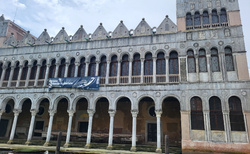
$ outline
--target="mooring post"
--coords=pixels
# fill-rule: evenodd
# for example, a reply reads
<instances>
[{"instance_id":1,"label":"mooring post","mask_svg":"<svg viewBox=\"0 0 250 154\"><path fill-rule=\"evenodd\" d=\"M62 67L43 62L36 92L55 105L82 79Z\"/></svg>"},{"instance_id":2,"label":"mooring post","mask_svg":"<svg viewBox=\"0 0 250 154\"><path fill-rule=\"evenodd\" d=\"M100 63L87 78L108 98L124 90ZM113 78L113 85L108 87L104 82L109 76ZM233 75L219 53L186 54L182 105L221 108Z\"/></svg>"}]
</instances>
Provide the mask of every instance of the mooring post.
<instances>
[{"instance_id":1,"label":"mooring post","mask_svg":"<svg viewBox=\"0 0 250 154\"><path fill-rule=\"evenodd\" d=\"M165 154L169 154L169 140L168 135L165 135Z\"/></svg>"},{"instance_id":2,"label":"mooring post","mask_svg":"<svg viewBox=\"0 0 250 154\"><path fill-rule=\"evenodd\" d=\"M60 154L60 150L61 140L62 133L61 130L58 134L57 143L56 150L55 154Z\"/></svg>"}]
</instances>

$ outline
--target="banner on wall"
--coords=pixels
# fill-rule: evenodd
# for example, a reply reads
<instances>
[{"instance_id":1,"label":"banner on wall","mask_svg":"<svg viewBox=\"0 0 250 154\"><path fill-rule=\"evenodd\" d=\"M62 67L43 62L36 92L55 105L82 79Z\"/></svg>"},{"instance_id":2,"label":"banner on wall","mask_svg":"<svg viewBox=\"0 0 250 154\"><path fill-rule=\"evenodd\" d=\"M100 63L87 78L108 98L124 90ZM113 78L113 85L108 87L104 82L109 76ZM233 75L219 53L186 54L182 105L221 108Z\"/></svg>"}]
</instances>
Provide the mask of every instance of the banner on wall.
<instances>
[{"instance_id":1,"label":"banner on wall","mask_svg":"<svg viewBox=\"0 0 250 154\"><path fill-rule=\"evenodd\" d=\"M55 87L66 88L76 88L86 90L99 90L100 77L71 77L69 78L50 78L49 81L49 90L50 90Z\"/></svg>"}]
</instances>

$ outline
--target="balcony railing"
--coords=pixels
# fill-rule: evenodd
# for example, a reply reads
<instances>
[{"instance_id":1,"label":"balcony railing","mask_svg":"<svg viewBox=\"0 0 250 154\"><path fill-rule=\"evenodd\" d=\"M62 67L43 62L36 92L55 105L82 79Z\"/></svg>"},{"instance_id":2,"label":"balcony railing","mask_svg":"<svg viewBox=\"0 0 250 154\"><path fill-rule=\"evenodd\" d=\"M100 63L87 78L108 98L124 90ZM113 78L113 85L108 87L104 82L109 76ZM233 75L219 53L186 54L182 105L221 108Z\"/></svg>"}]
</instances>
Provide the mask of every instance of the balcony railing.
<instances>
[{"instance_id":1,"label":"balcony railing","mask_svg":"<svg viewBox=\"0 0 250 154\"><path fill-rule=\"evenodd\" d=\"M35 80L29 80L28 86L31 87L33 87L35 82Z\"/></svg>"},{"instance_id":2,"label":"balcony railing","mask_svg":"<svg viewBox=\"0 0 250 154\"><path fill-rule=\"evenodd\" d=\"M141 76L132 76L132 81L130 82L135 83L140 83L141 79Z\"/></svg>"},{"instance_id":3,"label":"balcony railing","mask_svg":"<svg viewBox=\"0 0 250 154\"><path fill-rule=\"evenodd\" d=\"M143 77L144 83L153 83L153 75L146 75Z\"/></svg>"},{"instance_id":4,"label":"balcony railing","mask_svg":"<svg viewBox=\"0 0 250 154\"><path fill-rule=\"evenodd\" d=\"M25 85L25 80L20 80L19 87L24 87Z\"/></svg>"},{"instance_id":5,"label":"balcony railing","mask_svg":"<svg viewBox=\"0 0 250 154\"><path fill-rule=\"evenodd\" d=\"M170 74L169 77L169 82L172 83L178 83L179 81L179 74Z\"/></svg>"},{"instance_id":6,"label":"balcony railing","mask_svg":"<svg viewBox=\"0 0 250 154\"><path fill-rule=\"evenodd\" d=\"M127 76L121 76L120 79L120 83L125 84L125 83L129 83L129 77Z\"/></svg>"},{"instance_id":7,"label":"balcony railing","mask_svg":"<svg viewBox=\"0 0 250 154\"><path fill-rule=\"evenodd\" d=\"M8 83L8 81L3 81L2 86L3 87L7 87Z\"/></svg>"},{"instance_id":8,"label":"balcony railing","mask_svg":"<svg viewBox=\"0 0 250 154\"><path fill-rule=\"evenodd\" d=\"M116 84L117 82L117 77L116 76L114 77L109 77L109 84Z\"/></svg>"},{"instance_id":9,"label":"balcony railing","mask_svg":"<svg viewBox=\"0 0 250 154\"><path fill-rule=\"evenodd\" d=\"M12 80L14 81L11 81L11 85L9 86L13 87L17 87L16 86L17 81L16 80Z\"/></svg>"},{"instance_id":10,"label":"balcony railing","mask_svg":"<svg viewBox=\"0 0 250 154\"><path fill-rule=\"evenodd\" d=\"M44 83L44 79L39 79L37 83L38 88L39 87L42 87Z\"/></svg>"},{"instance_id":11,"label":"balcony railing","mask_svg":"<svg viewBox=\"0 0 250 154\"><path fill-rule=\"evenodd\" d=\"M106 77L101 77L100 80L100 84L105 84L106 80Z\"/></svg>"},{"instance_id":12,"label":"balcony railing","mask_svg":"<svg viewBox=\"0 0 250 154\"><path fill-rule=\"evenodd\" d=\"M158 83L162 83L166 82L166 75L156 75L156 82Z\"/></svg>"}]
</instances>

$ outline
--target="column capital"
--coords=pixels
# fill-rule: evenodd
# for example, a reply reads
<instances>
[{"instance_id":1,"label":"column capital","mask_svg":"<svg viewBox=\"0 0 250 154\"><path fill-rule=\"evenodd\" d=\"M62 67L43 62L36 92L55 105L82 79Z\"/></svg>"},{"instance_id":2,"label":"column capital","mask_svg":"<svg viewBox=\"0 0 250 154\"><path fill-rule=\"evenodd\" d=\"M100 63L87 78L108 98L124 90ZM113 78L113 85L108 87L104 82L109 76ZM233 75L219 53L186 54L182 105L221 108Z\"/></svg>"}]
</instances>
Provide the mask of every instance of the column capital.
<instances>
[{"instance_id":1,"label":"column capital","mask_svg":"<svg viewBox=\"0 0 250 154\"><path fill-rule=\"evenodd\" d=\"M59 66L61 64L58 62L56 62L56 66Z\"/></svg>"},{"instance_id":2,"label":"column capital","mask_svg":"<svg viewBox=\"0 0 250 154\"><path fill-rule=\"evenodd\" d=\"M96 61L96 64L100 64L100 61Z\"/></svg>"},{"instance_id":3,"label":"column capital","mask_svg":"<svg viewBox=\"0 0 250 154\"><path fill-rule=\"evenodd\" d=\"M19 66L19 68L23 68L24 67L21 63Z\"/></svg>"},{"instance_id":4,"label":"column capital","mask_svg":"<svg viewBox=\"0 0 250 154\"><path fill-rule=\"evenodd\" d=\"M229 111L227 110L222 111L223 114L228 114L229 116Z\"/></svg>"},{"instance_id":5,"label":"column capital","mask_svg":"<svg viewBox=\"0 0 250 154\"><path fill-rule=\"evenodd\" d=\"M114 117L116 112L116 110L109 110L108 112L110 115L110 117Z\"/></svg>"},{"instance_id":6,"label":"column capital","mask_svg":"<svg viewBox=\"0 0 250 154\"><path fill-rule=\"evenodd\" d=\"M2 69L6 70L8 66L4 65L3 64Z\"/></svg>"},{"instance_id":7,"label":"column capital","mask_svg":"<svg viewBox=\"0 0 250 154\"><path fill-rule=\"evenodd\" d=\"M208 110L203 110L204 115L205 114L209 114L210 111Z\"/></svg>"},{"instance_id":8,"label":"column capital","mask_svg":"<svg viewBox=\"0 0 250 154\"><path fill-rule=\"evenodd\" d=\"M39 110L33 109L30 110L32 116L36 116L36 114L37 114Z\"/></svg>"},{"instance_id":9,"label":"column capital","mask_svg":"<svg viewBox=\"0 0 250 154\"><path fill-rule=\"evenodd\" d=\"M46 64L47 67L50 67L52 65L50 64Z\"/></svg>"},{"instance_id":10,"label":"column capital","mask_svg":"<svg viewBox=\"0 0 250 154\"><path fill-rule=\"evenodd\" d=\"M13 111L15 116L18 116L22 111L23 110L15 109Z\"/></svg>"},{"instance_id":11,"label":"column capital","mask_svg":"<svg viewBox=\"0 0 250 154\"><path fill-rule=\"evenodd\" d=\"M154 56L153 58L152 56L153 61L156 61L157 59L158 58Z\"/></svg>"},{"instance_id":12,"label":"column capital","mask_svg":"<svg viewBox=\"0 0 250 154\"><path fill-rule=\"evenodd\" d=\"M33 65L32 64L28 64L28 68L31 68Z\"/></svg>"},{"instance_id":13,"label":"column capital","mask_svg":"<svg viewBox=\"0 0 250 154\"><path fill-rule=\"evenodd\" d=\"M54 114L58 111L56 110L50 110L48 111L50 115L50 116L54 116Z\"/></svg>"},{"instance_id":14,"label":"column capital","mask_svg":"<svg viewBox=\"0 0 250 154\"><path fill-rule=\"evenodd\" d=\"M129 58L128 60L129 62L133 62L134 59L133 58Z\"/></svg>"},{"instance_id":15,"label":"column capital","mask_svg":"<svg viewBox=\"0 0 250 154\"><path fill-rule=\"evenodd\" d=\"M141 58L141 62L144 62L145 58Z\"/></svg>"},{"instance_id":16,"label":"column capital","mask_svg":"<svg viewBox=\"0 0 250 154\"><path fill-rule=\"evenodd\" d=\"M164 57L167 59L169 59L169 55L168 55Z\"/></svg>"},{"instance_id":17,"label":"column capital","mask_svg":"<svg viewBox=\"0 0 250 154\"><path fill-rule=\"evenodd\" d=\"M0 117L4 112L5 114L5 110L0 110Z\"/></svg>"},{"instance_id":18,"label":"column capital","mask_svg":"<svg viewBox=\"0 0 250 154\"><path fill-rule=\"evenodd\" d=\"M75 66L79 66L80 64L80 62L75 62Z\"/></svg>"},{"instance_id":19,"label":"column capital","mask_svg":"<svg viewBox=\"0 0 250 154\"><path fill-rule=\"evenodd\" d=\"M138 110L131 110L132 117L137 117L138 113Z\"/></svg>"},{"instance_id":20,"label":"column capital","mask_svg":"<svg viewBox=\"0 0 250 154\"><path fill-rule=\"evenodd\" d=\"M95 110L89 109L88 108L87 113L90 115L88 116L93 116L95 114Z\"/></svg>"},{"instance_id":21,"label":"column capital","mask_svg":"<svg viewBox=\"0 0 250 154\"><path fill-rule=\"evenodd\" d=\"M155 110L156 116L157 117L161 117L162 111L163 110Z\"/></svg>"},{"instance_id":22,"label":"column capital","mask_svg":"<svg viewBox=\"0 0 250 154\"><path fill-rule=\"evenodd\" d=\"M41 67L42 65L41 64L37 64L37 67Z\"/></svg>"},{"instance_id":23,"label":"column capital","mask_svg":"<svg viewBox=\"0 0 250 154\"><path fill-rule=\"evenodd\" d=\"M67 111L69 114L69 116L73 116L75 112L75 110L67 110Z\"/></svg>"}]
</instances>

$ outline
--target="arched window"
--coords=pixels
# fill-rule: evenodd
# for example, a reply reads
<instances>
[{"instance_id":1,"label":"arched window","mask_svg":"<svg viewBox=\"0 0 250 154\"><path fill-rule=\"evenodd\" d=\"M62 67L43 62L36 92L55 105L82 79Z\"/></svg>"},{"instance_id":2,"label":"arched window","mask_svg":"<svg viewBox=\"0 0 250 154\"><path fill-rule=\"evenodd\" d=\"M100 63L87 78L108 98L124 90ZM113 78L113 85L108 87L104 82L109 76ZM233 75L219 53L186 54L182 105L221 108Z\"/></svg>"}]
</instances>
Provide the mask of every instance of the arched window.
<instances>
[{"instance_id":1,"label":"arched window","mask_svg":"<svg viewBox=\"0 0 250 154\"><path fill-rule=\"evenodd\" d=\"M204 120L203 115L202 100L198 97L193 97L191 100L190 104L191 108L191 128L194 130L204 130Z\"/></svg>"},{"instance_id":2,"label":"arched window","mask_svg":"<svg viewBox=\"0 0 250 154\"><path fill-rule=\"evenodd\" d=\"M163 52L159 52L157 55L156 68L156 74L161 75L167 74L166 73L166 63L165 59L164 54Z\"/></svg>"},{"instance_id":3,"label":"arched window","mask_svg":"<svg viewBox=\"0 0 250 154\"><path fill-rule=\"evenodd\" d=\"M132 75L135 76L141 75L141 63L140 56L138 53L134 55L133 60Z\"/></svg>"},{"instance_id":4,"label":"arched window","mask_svg":"<svg viewBox=\"0 0 250 154\"><path fill-rule=\"evenodd\" d=\"M213 10L212 11L212 24L220 23L219 22L219 18L218 17L217 10L215 9Z\"/></svg>"},{"instance_id":5,"label":"arched window","mask_svg":"<svg viewBox=\"0 0 250 154\"><path fill-rule=\"evenodd\" d=\"M86 66L85 59L83 56L80 61L80 64L78 70L78 77L84 77L85 75L85 68Z\"/></svg>"},{"instance_id":6,"label":"arched window","mask_svg":"<svg viewBox=\"0 0 250 154\"><path fill-rule=\"evenodd\" d=\"M222 23L226 23L227 21L227 14L225 9L223 9L225 8L221 9L220 18L220 22Z\"/></svg>"},{"instance_id":7,"label":"arched window","mask_svg":"<svg viewBox=\"0 0 250 154\"><path fill-rule=\"evenodd\" d=\"M59 78L62 77L60 78L64 77L66 64L66 61L63 57L63 59L61 59L61 61L58 72L58 76Z\"/></svg>"},{"instance_id":8,"label":"arched window","mask_svg":"<svg viewBox=\"0 0 250 154\"><path fill-rule=\"evenodd\" d=\"M11 68L11 62L8 62L5 74L4 81L8 81L10 76Z\"/></svg>"},{"instance_id":9,"label":"arched window","mask_svg":"<svg viewBox=\"0 0 250 154\"><path fill-rule=\"evenodd\" d=\"M0 78L2 75L3 67L3 63L0 62Z\"/></svg>"},{"instance_id":10,"label":"arched window","mask_svg":"<svg viewBox=\"0 0 250 154\"><path fill-rule=\"evenodd\" d=\"M209 99L210 116L210 120L211 130L224 130L224 124L222 110L221 105L221 101L218 97L214 96Z\"/></svg>"},{"instance_id":11,"label":"arched window","mask_svg":"<svg viewBox=\"0 0 250 154\"><path fill-rule=\"evenodd\" d=\"M112 55L110 66L110 76L117 76L117 68L118 64L117 57L115 54L113 57Z\"/></svg>"},{"instance_id":12,"label":"arched window","mask_svg":"<svg viewBox=\"0 0 250 154\"><path fill-rule=\"evenodd\" d=\"M42 63L42 65L40 69L39 79L44 79L45 78L46 70L46 60L43 60Z\"/></svg>"},{"instance_id":13,"label":"arched window","mask_svg":"<svg viewBox=\"0 0 250 154\"><path fill-rule=\"evenodd\" d=\"M55 76L56 65L56 61L57 60L53 59L50 66L49 71L49 78L54 78Z\"/></svg>"},{"instance_id":14,"label":"arched window","mask_svg":"<svg viewBox=\"0 0 250 154\"><path fill-rule=\"evenodd\" d=\"M203 25L207 25L210 24L209 21L209 16L208 11L204 11L203 14Z\"/></svg>"},{"instance_id":15,"label":"arched window","mask_svg":"<svg viewBox=\"0 0 250 154\"><path fill-rule=\"evenodd\" d=\"M191 13L187 13L186 16L186 26L188 27L193 26L193 21Z\"/></svg>"},{"instance_id":16,"label":"arched window","mask_svg":"<svg viewBox=\"0 0 250 154\"><path fill-rule=\"evenodd\" d=\"M144 75L153 75L153 63L152 54L151 53L147 53L145 56L144 67Z\"/></svg>"},{"instance_id":17,"label":"arched window","mask_svg":"<svg viewBox=\"0 0 250 154\"><path fill-rule=\"evenodd\" d=\"M24 64L23 70L22 71L21 80L26 80L27 76L28 68L28 62L27 60Z\"/></svg>"},{"instance_id":18,"label":"arched window","mask_svg":"<svg viewBox=\"0 0 250 154\"><path fill-rule=\"evenodd\" d=\"M99 75L102 77L106 77L106 73L107 65L106 56L102 56L99 69Z\"/></svg>"},{"instance_id":19,"label":"arched window","mask_svg":"<svg viewBox=\"0 0 250 154\"><path fill-rule=\"evenodd\" d=\"M75 69L75 58L72 58L70 62L70 64L68 70L68 77L74 77Z\"/></svg>"},{"instance_id":20,"label":"arched window","mask_svg":"<svg viewBox=\"0 0 250 154\"><path fill-rule=\"evenodd\" d=\"M199 61L198 59L199 63L199 72L207 72L207 64L206 55L206 51L204 49L200 49L199 52Z\"/></svg>"},{"instance_id":21,"label":"arched window","mask_svg":"<svg viewBox=\"0 0 250 154\"><path fill-rule=\"evenodd\" d=\"M36 59L33 63L31 70L30 79L30 80L34 80L36 76L37 68L37 62Z\"/></svg>"},{"instance_id":22,"label":"arched window","mask_svg":"<svg viewBox=\"0 0 250 154\"><path fill-rule=\"evenodd\" d=\"M123 55L122 59L121 68L121 76L129 76L129 59L128 55Z\"/></svg>"},{"instance_id":23,"label":"arched window","mask_svg":"<svg viewBox=\"0 0 250 154\"><path fill-rule=\"evenodd\" d=\"M15 66L12 80L14 81L18 79L19 69L20 69L19 64L21 64L17 61Z\"/></svg>"},{"instance_id":24,"label":"arched window","mask_svg":"<svg viewBox=\"0 0 250 154\"><path fill-rule=\"evenodd\" d=\"M242 111L242 108L241 101L238 97L234 96L232 97L230 97L229 100L230 117L231 130L234 131L245 131L245 127L244 118Z\"/></svg>"},{"instance_id":25,"label":"arched window","mask_svg":"<svg viewBox=\"0 0 250 154\"><path fill-rule=\"evenodd\" d=\"M225 50L225 54L226 66L226 70L229 71L234 71L234 65L232 53L232 49L230 47L226 47Z\"/></svg>"},{"instance_id":26,"label":"arched window","mask_svg":"<svg viewBox=\"0 0 250 154\"><path fill-rule=\"evenodd\" d=\"M218 50L216 48L212 48L211 51L211 62L212 72L219 72L220 70L219 61Z\"/></svg>"},{"instance_id":27,"label":"arched window","mask_svg":"<svg viewBox=\"0 0 250 154\"><path fill-rule=\"evenodd\" d=\"M188 59L188 72L191 73L195 73L196 71L196 67L194 54L193 50L188 50L187 53L188 57L187 61Z\"/></svg>"},{"instance_id":28,"label":"arched window","mask_svg":"<svg viewBox=\"0 0 250 154\"><path fill-rule=\"evenodd\" d=\"M178 57L178 53L176 51L172 51L170 54L169 61L169 74L179 74L179 70Z\"/></svg>"},{"instance_id":29,"label":"arched window","mask_svg":"<svg viewBox=\"0 0 250 154\"><path fill-rule=\"evenodd\" d=\"M195 12L194 19L194 25L196 26L200 26L201 25L200 14L199 12Z\"/></svg>"},{"instance_id":30,"label":"arched window","mask_svg":"<svg viewBox=\"0 0 250 154\"><path fill-rule=\"evenodd\" d=\"M95 76L96 68L96 57L92 57L90 60L89 68L88 72L88 76Z\"/></svg>"}]
</instances>

